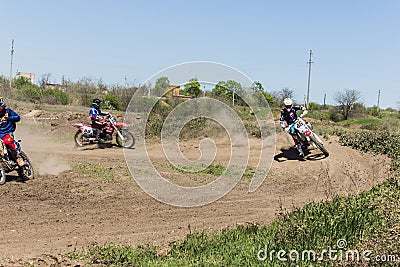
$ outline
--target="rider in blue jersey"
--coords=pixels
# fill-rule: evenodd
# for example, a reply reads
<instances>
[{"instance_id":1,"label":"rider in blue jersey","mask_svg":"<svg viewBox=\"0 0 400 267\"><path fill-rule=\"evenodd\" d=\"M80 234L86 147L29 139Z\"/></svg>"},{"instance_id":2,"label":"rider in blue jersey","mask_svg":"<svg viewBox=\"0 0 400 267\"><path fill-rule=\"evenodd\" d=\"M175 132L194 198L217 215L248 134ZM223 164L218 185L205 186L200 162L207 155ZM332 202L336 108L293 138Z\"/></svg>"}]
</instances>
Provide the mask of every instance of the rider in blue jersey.
<instances>
[{"instance_id":1,"label":"rider in blue jersey","mask_svg":"<svg viewBox=\"0 0 400 267\"><path fill-rule=\"evenodd\" d=\"M90 107L89 115L92 121L92 126L96 131L96 138L101 139L104 137L104 128L106 124L104 118L102 117L110 114L107 112L103 112L100 110L101 100L97 98L95 98L94 100L93 98L91 109Z\"/></svg>"},{"instance_id":2,"label":"rider in blue jersey","mask_svg":"<svg viewBox=\"0 0 400 267\"><path fill-rule=\"evenodd\" d=\"M288 133L292 136L300 157L304 157L304 153L300 143L297 141L298 137L295 132L290 129L294 129L291 126L298 117L296 112L299 110L303 111L300 117L304 116L308 113L307 109L303 106L293 106L293 101L289 98L285 98L284 101L284 105L285 107L281 110L280 123L281 127Z\"/></svg>"},{"instance_id":3,"label":"rider in blue jersey","mask_svg":"<svg viewBox=\"0 0 400 267\"><path fill-rule=\"evenodd\" d=\"M14 111L6 107L6 101L4 97L0 97L0 137L8 148L10 149L11 155L17 163L19 167L24 167L25 163L19 153L14 140L14 135L13 133L16 129L16 123L20 121L20 116Z\"/></svg>"}]
</instances>

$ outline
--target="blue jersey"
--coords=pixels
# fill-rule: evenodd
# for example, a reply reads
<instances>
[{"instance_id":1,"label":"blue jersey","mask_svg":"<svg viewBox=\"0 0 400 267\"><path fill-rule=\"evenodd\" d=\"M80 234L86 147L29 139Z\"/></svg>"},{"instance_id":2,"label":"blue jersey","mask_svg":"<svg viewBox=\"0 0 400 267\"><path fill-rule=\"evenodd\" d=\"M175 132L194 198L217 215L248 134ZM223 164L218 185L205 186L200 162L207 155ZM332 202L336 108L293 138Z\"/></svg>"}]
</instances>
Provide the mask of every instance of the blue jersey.
<instances>
[{"instance_id":1,"label":"blue jersey","mask_svg":"<svg viewBox=\"0 0 400 267\"><path fill-rule=\"evenodd\" d=\"M104 113L99 109L97 109L93 107L91 107L90 110L89 115L92 121L97 120L98 120L102 117L99 116L104 116L108 114L109 113Z\"/></svg>"},{"instance_id":2,"label":"blue jersey","mask_svg":"<svg viewBox=\"0 0 400 267\"><path fill-rule=\"evenodd\" d=\"M16 112L12 110L7 108L6 110L5 108L5 115L1 118L0 125L0 138L2 138L6 135L14 132L16 128L16 122L20 121L20 117Z\"/></svg>"},{"instance_id":3,"label":"blue jersey","mask_svg":"<svg viewBox=\"0 0 400 267\"><path fill-rule=\"evenodd\" d=\"M302 106L293 106L289 111L285 108L281 110L281 115L280 120L281 126L286 120L286 122L288 125L293 124L293 123L298 117L296 113L296 111L306 109Z\"/></svg>"}]
</instances>

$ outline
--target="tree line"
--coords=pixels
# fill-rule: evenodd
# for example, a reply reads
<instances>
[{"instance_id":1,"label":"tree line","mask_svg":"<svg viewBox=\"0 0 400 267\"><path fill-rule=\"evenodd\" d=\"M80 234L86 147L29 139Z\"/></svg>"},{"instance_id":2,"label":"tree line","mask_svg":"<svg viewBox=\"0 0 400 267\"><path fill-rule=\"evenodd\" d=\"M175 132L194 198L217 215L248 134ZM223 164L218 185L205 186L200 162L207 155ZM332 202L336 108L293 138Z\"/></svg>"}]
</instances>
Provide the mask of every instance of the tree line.
<instances>
[{"instance_id":1,"label":"tree line","mask_svg":"<svg viewBox=\"0 0 400 267\"><path fill-rule=\"evenodd\" d=\"M97 80L89 78L82 78L76 82L69 80L63 80L61 84L55 86L49 83L51 74L45 74L39 81L39 85L33 84L28 78L20 77L12 80L12 85L10 89L8 78L0 75L0 93L9 98L41 104L50 104L73 105L90 106L93 97L102 99L104 108L119 110L126 110L134 93L138 91L143 95L154 97L164 97L172 87L168 77L164 76L157 79L153 88L151 84L136 86L127 86L115 85L107 86L101 79ZM196 78L192 78L179 89L180 95L195 98L203 96L216 98L225 102L231 105L246 105L240 96L244 91L249 89L258 97L263 99L273 108L281 108L284 97L294 98L294 91L289 88L283 88L279 90L267 91L259 81L255 81L250 88L244 88L239 82L232 80L220 81L209 91L202 90L200 82ZM308 108L312 110L329 110L330 118L335 121L346 120L354 114L365 112L378 117L379 110L377 107L367 108L362 103L362 96L360 92L354 89L344 89L336 92L334 99L336 105L332 106L322 105L313 102L309 103ZM306 103L296 103L304 105Z\"/></svg>"}]
</instances>

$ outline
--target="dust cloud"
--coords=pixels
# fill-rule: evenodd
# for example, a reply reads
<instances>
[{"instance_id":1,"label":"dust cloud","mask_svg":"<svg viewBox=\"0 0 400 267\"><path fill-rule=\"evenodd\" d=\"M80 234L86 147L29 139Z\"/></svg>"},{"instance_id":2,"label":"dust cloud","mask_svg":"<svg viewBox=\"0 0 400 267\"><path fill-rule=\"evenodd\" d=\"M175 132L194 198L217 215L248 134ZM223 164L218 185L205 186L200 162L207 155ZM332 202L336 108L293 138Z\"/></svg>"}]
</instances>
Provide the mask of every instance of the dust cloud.
<instances>
[{"instance_id":1,"label":"dust cloud","mask_svg":"<svg viewBox=\"0 0 400 267\"><path fill-rule=\"evenodd\" d=\"M45 135L45 129L38 126L27 121L23 121L17 124L17 128L14 134L16 140L21 140L21 145L22 149L28 156L32 163L36 173L40 175L57 175L63 172L71 169L67 162L63 160L62 155L59 153L67 149L66 145L58 142L53 138Z\"/></svg>"}]
</instances>

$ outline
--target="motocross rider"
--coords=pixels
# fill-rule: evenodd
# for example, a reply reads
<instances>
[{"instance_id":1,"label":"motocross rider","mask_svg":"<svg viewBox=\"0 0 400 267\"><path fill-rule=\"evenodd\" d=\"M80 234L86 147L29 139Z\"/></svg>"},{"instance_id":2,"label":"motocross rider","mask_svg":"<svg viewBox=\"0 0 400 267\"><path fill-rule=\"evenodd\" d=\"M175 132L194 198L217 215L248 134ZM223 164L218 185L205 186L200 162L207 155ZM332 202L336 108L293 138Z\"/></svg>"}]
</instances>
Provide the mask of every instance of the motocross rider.
<instances>
[{"instance_id":1,"label":"motocross rider","mask_svg":"<svg viewBox=\"0 0 400 267\"><path fill-rule=\"evenodd\" d=\"M283 102L284 103L284 107L281 111L280 122L281 127L288 133L292 136L300 157L304 157L304 152L302 148L300 143L299 143L297 134L294 132L294 128L292 127L291 126L298 117L295 111L302 110L302 114L299 116L302 117L308 113L307 109L303 106L293 106L293 101L289 98L285 98Z\"/></svg>"},{"instance_id":2,"label":"motocross rider","mask_svg":"<svg viewBox=\"0 0 400 267\"><path fill-rule=\"evenodd\" d=\"M104 129L106 125L106 123L103 117L109 115L109 113L107 112L103 112L100 110L101 100L97 98L96 98L92 100L92 105L90 109L89 115L92 121L92 128L96 130L96 138L102 141L105 136Z\"/></svg>"},{"instance_id":3,"label":"motocross rider","mask_svg":"<svg viewBox=\"0 0 400 267\"><path fill-rule=\"evenodd\" d=\"M4 97L0 97L0 119L1 117L0 126L0 137L8 148L10 148L11 155L17 163L19 167L24 167L25 163L21 156L20 156L14 141L14 137L13 133L16 128L16 122L20 122L20 116L14 111L6 107L6 101Z\"/></svg>"}]
</instances>

